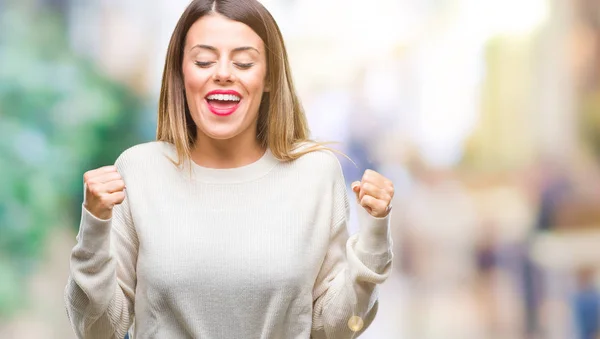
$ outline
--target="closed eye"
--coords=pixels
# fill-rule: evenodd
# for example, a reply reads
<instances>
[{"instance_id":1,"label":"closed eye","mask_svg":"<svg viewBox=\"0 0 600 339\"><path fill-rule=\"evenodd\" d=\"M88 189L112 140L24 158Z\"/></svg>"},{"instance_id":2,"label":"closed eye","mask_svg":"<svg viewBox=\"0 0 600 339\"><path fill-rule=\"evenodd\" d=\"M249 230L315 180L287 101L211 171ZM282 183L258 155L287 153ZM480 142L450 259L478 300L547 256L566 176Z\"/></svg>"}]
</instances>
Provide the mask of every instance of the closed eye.
<instances>
[{"instance_id":1,"label":"closed eye","mask_svg":"<svg viewBox=\"0 0 600 339\"><path fill-rule=\"evenodd\" d=\"M248 69L254 65L254 63L235 63L236 66L241 69Z\"/></svg>"},{"instance_id":2,"label":"closed eye","mask_svg":"<svg viewBox=\"0 0 600 339\"><path fill-rule=\"evenodd\" d=\"M215 63L213 62L207 62L195 61L194 64L202 68L206 68L211 66L211 65Z\"/></svg>"}]
</instances>

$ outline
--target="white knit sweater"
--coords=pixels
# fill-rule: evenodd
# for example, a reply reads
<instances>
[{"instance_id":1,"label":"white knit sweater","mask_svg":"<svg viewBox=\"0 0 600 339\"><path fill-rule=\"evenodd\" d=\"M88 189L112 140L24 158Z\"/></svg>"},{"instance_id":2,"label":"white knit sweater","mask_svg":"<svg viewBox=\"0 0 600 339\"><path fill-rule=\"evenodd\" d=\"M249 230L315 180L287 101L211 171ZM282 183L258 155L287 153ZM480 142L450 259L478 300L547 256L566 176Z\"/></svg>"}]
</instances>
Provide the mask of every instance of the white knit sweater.
<instances>
[{"instance_id":1,"label":"white knit sweater","mask_svg":"<svg viewBox=\"0 0 600 339\"><path fill-rule=\"evenodd\" d=\"M280 162L268 151L258 161L246 166L230 169L210 169L192 163L192 171L177 169L166 156L176 159L174 146L163 142L151 142L131 147L117 159L116 165L127 186L125 201L114 208L112 220L99 220L83 208L77 243L72 252L70 277L65 292L67 312L73 328L80 338L123 338L130 327L133 338L353 338L362 332L354 333L348 328L348 320L354 314L364 319L363 331L372 322L377 310L376 284L382 283L390 273L392 256L388 217L376 219L359 207L360 233L348 237L347 224L349 207L346 188L340 164L334 155L326 151L311 152L292 162Z\"/></svg>"}]
</instances>

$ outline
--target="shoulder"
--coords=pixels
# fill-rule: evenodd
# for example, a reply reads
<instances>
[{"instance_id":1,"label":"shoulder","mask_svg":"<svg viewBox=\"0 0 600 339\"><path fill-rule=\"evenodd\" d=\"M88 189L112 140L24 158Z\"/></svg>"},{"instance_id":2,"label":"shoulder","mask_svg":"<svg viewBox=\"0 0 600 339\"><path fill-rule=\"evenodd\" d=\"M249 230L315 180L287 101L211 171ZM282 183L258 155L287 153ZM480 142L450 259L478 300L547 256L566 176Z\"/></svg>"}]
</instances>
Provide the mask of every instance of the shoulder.
<instances>
[{"instance_id":1,"label":"shoulder","mask_svg":"<svg viewBox=\"0 0 600 339\"><path fill-rule=\"evenodd\" d=\"M166 142L160 141L152 141L135 145L127 149L121 153L116 162L122 161L126 161L136 159L145 158L149 156L153 156L162 154L166 153L170 155L173 153L174 147L172 144Z\"/></svg>"},{"instance_id":2,"label":"shoulder","mask_svg":"<svg viewBox=\"0 0 600 339\"><path fill-rule=\"evenodd\" d=\"M335 225L345 216L348 200L346 190L346 184L340 160L344 157L329 149L328 148L311 151L294 160L298 165L296 168L298 172L294 177L299 179L298 184L302 187L302 191L306 192L306 196L311 196L324 205L328 205L333 208L332 217Z\"/></svg>"},{"instance_id":3,"label":"shoulder","mask_svg":"<svg viewBox=\"0 0 600 339\"><path fill-rule=\"evenodd\" d=\"M129 171L138 168L147 168L160 162L168 161L168 157L174 158L173 157L176 153L173 145L169 143L161 141L153 141L135 145L127 149L120 154L115 163L115 164L119 170L125 170Z\"/></svg>"},{"instance_id":4,"label":"shoulder","mask_svg":"<svg viewBox=\"0 0 600 339\"><path fill-rule=\"evenodd\" d=\"M332 180L338 178L343 177L342 168L337 155L329 149L324 148L322 149L314 150L304 154L292 162L300 169L312 173L317 173L321 176ZM296 148L296 151L300 151L315 146L319 145L315 143L309 143L307 142Z\"/></svg>"}]
</instances>

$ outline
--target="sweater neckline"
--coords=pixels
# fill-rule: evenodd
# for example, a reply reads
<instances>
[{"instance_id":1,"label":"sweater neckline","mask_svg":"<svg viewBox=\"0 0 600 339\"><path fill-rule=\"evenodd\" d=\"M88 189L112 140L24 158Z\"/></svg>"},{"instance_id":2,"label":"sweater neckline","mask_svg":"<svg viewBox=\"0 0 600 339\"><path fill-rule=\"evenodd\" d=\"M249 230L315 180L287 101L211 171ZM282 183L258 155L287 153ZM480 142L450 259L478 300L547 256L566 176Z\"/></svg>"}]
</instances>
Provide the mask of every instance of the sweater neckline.
<instances>
[{"instance_id":1,"label":"sweater neckline","mask_svg":"<svg viewBox=\"0 0 600 339\"><path fill-rule=\"evenodd\" d=\"M203 167L190 159L195 180L207 183L238 183L251 181L262 177L272 170L275 165L280 162L274 156L268 148L259 159L252 163L239 167L222 169Z\"/></svg>"}]
</instances>

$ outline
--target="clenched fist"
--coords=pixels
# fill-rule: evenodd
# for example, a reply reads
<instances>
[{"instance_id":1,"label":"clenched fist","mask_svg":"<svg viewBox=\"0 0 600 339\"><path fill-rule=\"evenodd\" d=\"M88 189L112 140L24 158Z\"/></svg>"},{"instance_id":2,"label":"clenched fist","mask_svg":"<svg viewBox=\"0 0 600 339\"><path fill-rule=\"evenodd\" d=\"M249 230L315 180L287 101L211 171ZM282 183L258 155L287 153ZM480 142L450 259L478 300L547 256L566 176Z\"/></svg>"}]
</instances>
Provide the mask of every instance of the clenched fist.
<instances>
[{"instance_id":1,"label":"clenched fist","mask_svg":"<svg viewBox=\"0 0 600 339\"><path fill-rule=\"evenodd\" d=\"M122 203L125 198L125 184L117 170L116 166L107 166L88 171L84 175L85 194L84 199L84 207L97 218L106 220L112 218L112 210L114 206Z\"/></svg>"},{"instance_id":2,"label":"clenched fist","mask_svg":"<svg viewBox=\"0 0 600 339\"><path fill-rule=\"evenodd\" d=\"M372 170L366 170L361 181L356 181L352 183L352 189L355 193L359 204L370 214L375 217L380 218L387 216L391 210L391 203L394 193L394 188L392 182L382 175Z\"/></svg>"}]
</instances>

